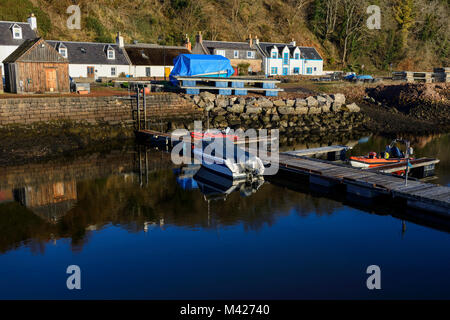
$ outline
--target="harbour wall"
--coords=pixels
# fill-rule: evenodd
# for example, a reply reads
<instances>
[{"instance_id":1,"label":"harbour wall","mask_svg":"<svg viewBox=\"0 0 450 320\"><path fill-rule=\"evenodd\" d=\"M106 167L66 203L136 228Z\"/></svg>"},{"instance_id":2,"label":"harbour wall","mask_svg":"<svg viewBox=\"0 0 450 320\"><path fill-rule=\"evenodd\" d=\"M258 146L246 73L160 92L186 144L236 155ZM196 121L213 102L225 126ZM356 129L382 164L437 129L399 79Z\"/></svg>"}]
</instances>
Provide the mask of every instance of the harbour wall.
<instances>
[{"instance_id":1,"label":"harbour wall","mask_svg":"<svg viewBox=\"0 0 450 320\"><path fill-rule=\"evenodd\" d=\"M232 97L222 96L202 91L201 95L187 95L171 93L161 93L148 95L146 99L147 111L147 117L150 129L167 132L176 129L193 129L194 120L201 120L205 128L227 128L225 127L248 129L278 129L287 135L350 131L364 127L366 120L359 107L353 103L347 103L344 94L324 95L312 96L305 99L295 99L276 97L265 98L260 96ZM82 122L92 124L123 125L133 128L136 122L137 114L137 99L126 96L108 97L44 97L0 99L0 127L7 127L11 125L26 126L61 121Z\"/></svg>"},{"instance_id":2,"label":"harbour wall","mask_svg":"<svg viewBox=\"0 0 450 320\"><path fill-rule=\"evenodd\" d=\"M30 124L38 122L61 121L71 121L78 122L118 124L132 124L136 116L132 110L136 110L136 99L125 96L112 96L108 97L42 97L0 99L0 126L15 124ZM147 114L150 120L156 121L161 118L169 119L201 117L201 113L191 104L176 94L169 93L148 95L146 99L147 107Z\"/></svg>"}]
</instances>

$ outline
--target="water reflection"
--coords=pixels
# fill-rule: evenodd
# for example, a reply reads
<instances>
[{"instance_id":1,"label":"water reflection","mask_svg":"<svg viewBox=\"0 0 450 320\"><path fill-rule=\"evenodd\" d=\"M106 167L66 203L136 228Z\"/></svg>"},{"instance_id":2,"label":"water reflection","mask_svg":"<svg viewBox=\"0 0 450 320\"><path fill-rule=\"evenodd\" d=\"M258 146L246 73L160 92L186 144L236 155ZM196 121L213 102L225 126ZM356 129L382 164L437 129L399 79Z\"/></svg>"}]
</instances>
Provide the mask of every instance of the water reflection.
<instances>
[{"instance_id":1,"label":"water reflection","mask_svg":"<svg viewBox=\"0 0 450 320\"><path fill-rule=\"evenodd\" d=\"M196 230L200 228L214 229L241 224L246 231L260 230L265 226L272 226L279 218L295 213L304 218L312 214L330 216L345 206L356 207L370 213L391 215L403 218L403 210L374 205L368 207L344 201L340 195L324 195L311 190L304 184L295 181L291 184L274 178L265 183L261 180L250 183L233 184L194 166L180 168L173 166L168 153L152 150L141 146L134 150L113 151L107 154L94 154L86 157L36 164L0 168L0 253L26 245L36 252L44 252L46 244L62 238L70 238L73 251L81 250L89 240L92 233L109 225L116 225L132 233L175 226ZM448 148L448 135L429 140L420 140L422 148L416 147L416 154L427 156L437 155L441 160L438 169L440 173L439 181L449 184L448 168L450 160ZM356 145L352 153L362 153L385 144L387 139L372 137ZM441 222L425 222L421 218L412 221L439 229L448 230Z\"/></svg>"}]
</instances>

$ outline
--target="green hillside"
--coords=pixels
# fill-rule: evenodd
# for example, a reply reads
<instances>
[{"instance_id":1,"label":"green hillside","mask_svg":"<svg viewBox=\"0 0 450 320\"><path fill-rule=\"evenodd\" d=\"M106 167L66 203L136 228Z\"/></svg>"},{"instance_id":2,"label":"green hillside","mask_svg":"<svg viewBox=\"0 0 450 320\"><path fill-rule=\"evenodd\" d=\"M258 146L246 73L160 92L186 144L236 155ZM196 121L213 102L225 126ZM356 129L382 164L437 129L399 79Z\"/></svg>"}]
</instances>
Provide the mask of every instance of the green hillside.
<instances>
[{"instance_id":1,"label":"green hillside","mask_svg":"<svg viewBox=\"0 0 450 320\"><path fill-rule=\"evenodd\" d=\"M36 13L40 33L48 39L112 41L117 31L121 31L127 42L138 41L165 44L182 44L187 33L193 42L198 30L203 31L204 39L243 41L249 34L256 35L263 41L290 41L293 37L299 45L315 45L326 59L326 70L335 68L360 71L399 69L421 70L449 64L449 22L450 0L329 0L107 0L0 0L0 20L25 21L30 12ZM68 30L66 23L69 16L66 12L68 5L79 4L82 12L81 30ZM381 30L369 30L365 25L369 16L366 12L367 6L375 4L381 8Z\"/></svg>"}]
</instances>

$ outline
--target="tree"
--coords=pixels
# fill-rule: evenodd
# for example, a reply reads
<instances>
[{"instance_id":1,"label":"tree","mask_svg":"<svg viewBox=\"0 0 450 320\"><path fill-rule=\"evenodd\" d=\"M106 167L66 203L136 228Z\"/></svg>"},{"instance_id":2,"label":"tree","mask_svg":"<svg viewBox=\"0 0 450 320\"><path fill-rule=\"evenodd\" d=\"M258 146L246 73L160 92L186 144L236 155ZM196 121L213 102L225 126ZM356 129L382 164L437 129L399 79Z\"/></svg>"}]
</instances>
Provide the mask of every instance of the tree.
<instances>
[{"instance_id":1,"label":"tree","mask_svg":"<svg viewBox=\"0 0 450 320\"><path fill-rule=\"evenodd\" d=\"M407 43L409 31L414 22L414 5L413 0L396 0L393 9L394 17L399 26L399 28L401 35L401 40L402 48L407 48Z\"/></svg>"},{"instance_id":2,"label":"tree","mask_svg":"<svg viewBox=\"0 0 450 320\"><path fill-rule=\"evenodd\" d=\"M342 56L342 63L345 65L347 61L349 50L350 49L349 44L356 40L360 36L360 32L362 28L365 15L364 7L364 1L358 0L342 0L342 14L343 18L341 32Z\"/></svg>"}]
</instances>

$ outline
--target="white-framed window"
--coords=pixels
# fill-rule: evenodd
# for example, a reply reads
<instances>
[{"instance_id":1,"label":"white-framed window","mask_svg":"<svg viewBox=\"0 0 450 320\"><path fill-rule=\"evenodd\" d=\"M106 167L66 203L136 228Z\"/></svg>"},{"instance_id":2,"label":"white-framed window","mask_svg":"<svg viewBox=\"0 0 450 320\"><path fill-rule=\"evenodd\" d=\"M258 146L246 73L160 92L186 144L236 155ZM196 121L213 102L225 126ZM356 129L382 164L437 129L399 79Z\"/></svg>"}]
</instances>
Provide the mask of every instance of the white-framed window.
<instances>
[{"instance_id":1,"label":"white-framed window","mask_svg":"<svg viewBox=\"0 0 450 320\"><path fill-rule=\"evenodd\" d=\"M59 53L65 58L67 58L67 48L59 48Z\"/></svg>"},{"instance_id":2,"label":"white-framed window","mask_svg":"<svg viewBox=\"0 0 450 320\"><path fill-rule=\"evenodd\" d=\"M108 49L107 51L107 55L108 59L115 59L115 53L114 49Z\"/></svg>"},{"instance_id":3,"label":"white-framed window","mask_svg":"<svg viewBox=\"0 0 450 320\"><path fill-rule=\"evenodd\" d=\"M247 58L250 59L254 58L254 52L252 51L247 51Z\"/></svg>"},{"instance_id":4,"label":"white-framed window","mask_svg":"<svg viewBox=\"0 0 450 320\"><path fill-rule=\"evenodd\" d=\"M226 56L225 51L226 50L216 50L216 55L220 55L224 57Z\"/></svg>"},{"instance_id":5,"label":"white-framed window","mask_svg":"<svg viewBox=\"0 0 450 320\"><path fill-rule=\"evenodd\" d=\"M239 58L239 52L240 51L236 50L234 52L234 57L235 59Z\"/></svg>"},{"instance_id":6,"label":"white-framed window","mask_svg":"<svg viewBox=\"0 0 450 320\"><path fill-rule=\"evenodd\" d=\"M151 68L150 67L146 67L145 69L146 75L146 77L150 77L151 75Z\"/></svg>"},{"instance_id":7,"label":"white-framed window","mask_svg":"<svg viewBox=\"0 0 450 320\"><path fill-rule=\"evenodd\" d=\"M16 25L14 25L12 29L13 33L13 39L22 39L22 28L20 26Z\"/></svg>"},{"instance_id":8,"label":"white-framed window","mask_svg":"<svg viewBox=\"0 0 450 320\"><path fill-rule=\"evenodd\" d=\"M116 67L111 67L111 76L116 76Z\"/></svg>"}]
</instances>

